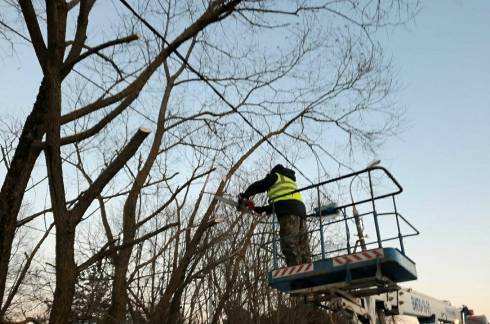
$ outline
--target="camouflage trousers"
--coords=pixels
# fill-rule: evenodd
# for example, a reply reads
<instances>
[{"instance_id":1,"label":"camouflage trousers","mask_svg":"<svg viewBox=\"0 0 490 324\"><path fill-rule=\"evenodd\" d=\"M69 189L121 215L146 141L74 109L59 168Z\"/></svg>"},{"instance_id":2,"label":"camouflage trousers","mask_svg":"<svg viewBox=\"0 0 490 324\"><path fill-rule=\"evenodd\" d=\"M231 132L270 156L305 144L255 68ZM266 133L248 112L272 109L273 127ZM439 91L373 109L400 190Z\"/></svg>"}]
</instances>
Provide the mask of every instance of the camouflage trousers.
<instances>
[{"instance_id":1,"label":"camouflage trousers","mask_svg":"<svg viewBox=\"0 0 490 324\"><path fill-rule=\"evenodd\" d=\"M289 266L311 262L311 255L309 246L308 231L305 218L290 214L278 216L280 227L280 235L281 249L287 264Z\"/></svg>"}]
</instances>

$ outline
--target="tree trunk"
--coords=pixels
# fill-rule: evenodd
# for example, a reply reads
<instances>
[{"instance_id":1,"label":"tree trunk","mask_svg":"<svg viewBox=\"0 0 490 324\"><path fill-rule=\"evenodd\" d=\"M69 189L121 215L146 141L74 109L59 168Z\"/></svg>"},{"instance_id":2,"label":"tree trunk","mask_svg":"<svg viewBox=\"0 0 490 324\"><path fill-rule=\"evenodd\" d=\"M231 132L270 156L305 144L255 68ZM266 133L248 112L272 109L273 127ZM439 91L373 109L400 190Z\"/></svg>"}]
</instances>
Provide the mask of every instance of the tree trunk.
<instances>
[{"instance_id":1,"label":"tree trunk","mask_svg":"<svg viewBox=\"0 0 490 324\"><path fill-rule=\"evenodd\" d=\"M52 309L50 316L50 324L65 323L70 323L71 309L73 299L75 291L76 277L76 265L74 261L74 250L75 228L72 224L65 224L68 229L58 230L59 226L57 226L56 239L56 288L54 293L54 297Z\"/></svg>"},{"instance_id":2,"label":"tree trunk","mask_svg":"<svg viewBox=\"0 0 490 324\"><path fill-rule=\"evenodd\" d=\"M168 104L173 86L174 77L166 85L160 108L157 127L150 151L143 167L138 173L132 187L124 206L123 213L123 244L133 241L135 238L137 229L136 224L136 206L138 201L138 197L143 187L158 156L163 136L165 132L165 120ZM120 251L115 257L115 275L113 284L112 301L105 323L121 323L125 316L128 299L126 288L126 278L133 246L129 246Z\"/></svg>"},{"instance_id":3,"label":"tree trunk","mask_svg":"<svg viewBox=\"0 0 490 324\"><path fill-rule=\"evenodd\" d=\"M25 123L9 169L5 177L0 193L0 302L3 300L13 239L15 234L17 217L21 206L25 191L33 168L40 153L40 149L36 148L36 144L40 143L45 132L46 110L46 84L45 79L42 80L32 112L27 118Z\"/></svg>"},{"instance_id":4,"label":"tree trunk","mask_svg":"<svg viewBox=\"0 0 490 324\"><path fill-rule=\"evenodd\" d=\"M46 142L44 154L45 154L52 210L56 229L56 285L53 303L50 316L50 323L68 323L69 321L75 289L76 273L76 266L74 256L74 251L75 229L77 223L72 214L66 209L66 197L64 187L60 142L61 112L62 97L61 96L61 82L59 74L60 62L60 54L51 56L49 59L45 75L47 82L47 103L49 110L47 114L49 122L46 126Z\"/></svg>"},{"instance_id":5,"label":"tree trunk","mask_svg":"<svg viewBox=\"0 0 490 324\"><path fill-rule=\"evenodd\" d=\"M119 253L115 258L114 278L113 285L111 302L111 306L105 319L103 323L114 323L114 324L123 322L125 317L126 311L126 307L128 299L126 287L126 275L132 250L133 249L128 248L126 249L122 249Z\"/></svg>"}]
</instances>

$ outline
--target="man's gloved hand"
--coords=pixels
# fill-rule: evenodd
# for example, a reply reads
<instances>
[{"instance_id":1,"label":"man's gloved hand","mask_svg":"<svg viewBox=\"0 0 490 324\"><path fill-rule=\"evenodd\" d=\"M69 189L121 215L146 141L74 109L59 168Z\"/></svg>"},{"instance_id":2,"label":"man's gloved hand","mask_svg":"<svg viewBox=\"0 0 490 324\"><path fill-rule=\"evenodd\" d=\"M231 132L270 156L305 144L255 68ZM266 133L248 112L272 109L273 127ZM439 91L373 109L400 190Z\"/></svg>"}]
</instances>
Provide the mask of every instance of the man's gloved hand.
<instances>
[{"instance_id":1,"label":"man's gloved hand","mask_svg":"<svg viewBox=\"0 0 490 324\"><path fill-rule=\"evenodd\" d=\"M237 197L237 202L238 200L237 206L237 210L241 210L242 208L243 202L245 198L244 199L244 195L243 193L239 193Z\"/></svg>"}]
</instances>

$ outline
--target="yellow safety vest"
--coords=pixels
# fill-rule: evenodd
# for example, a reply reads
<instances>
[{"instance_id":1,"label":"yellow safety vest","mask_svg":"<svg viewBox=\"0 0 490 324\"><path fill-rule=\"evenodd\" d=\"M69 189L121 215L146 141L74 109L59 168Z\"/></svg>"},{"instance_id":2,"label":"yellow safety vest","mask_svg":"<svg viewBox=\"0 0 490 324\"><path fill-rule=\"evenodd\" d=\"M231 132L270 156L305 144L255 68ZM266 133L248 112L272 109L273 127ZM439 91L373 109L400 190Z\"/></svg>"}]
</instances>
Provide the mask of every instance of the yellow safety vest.
<instances>
[{"instance_id":1,"label":"yellow safety vest","mask_svg":"<svg viewBox=\"0 0 490 324\"><path fill-rule=\"evenodd\" d=\"M298 190L297 184L291 179L281 174L277 173L276 174L278 177L276 181L273 186L268 189L267 194L269 201L274 202L285 200L297 200L302 202L302 195L298 192L291 194L287 195L287 193Z\"/></svg>"}]
</instances>

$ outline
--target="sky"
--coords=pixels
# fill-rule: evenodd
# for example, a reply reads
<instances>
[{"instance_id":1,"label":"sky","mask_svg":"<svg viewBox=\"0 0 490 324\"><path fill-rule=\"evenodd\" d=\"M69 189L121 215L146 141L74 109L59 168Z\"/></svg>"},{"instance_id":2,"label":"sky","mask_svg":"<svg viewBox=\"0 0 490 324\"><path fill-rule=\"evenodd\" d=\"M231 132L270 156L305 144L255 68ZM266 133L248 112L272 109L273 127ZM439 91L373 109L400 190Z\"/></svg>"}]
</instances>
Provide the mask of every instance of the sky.
<instances>
[{"instance_id":1,"label":"sky","mask_svg":"<svg viewBox=\"0 0 490 324\"><path fill-rule=\"evenodd\" d=\"M406 128L398 138L388 142L379 155L383 165L393 172L404 187L404 194L399 198L402 212L421 232L420 236L407 240L407 253L417 264L419 280L405 285L437 298L451 301L453 305L465 304L490 317L490 254L487 250L490 244L490 140L490 1L480 0L463 1L453 0L432 0L423 2L423 8L414 21L403 28L381 35L381 41L392 60L400 86L396 99L406 110Z\"/></svg>"},{"instance_id":2,"label":"sky","mask_svg":"<svg viewBox=\"0 0 490 324\"><path fill-rule=\"evenodd\" d=\"M406 110L404 131L396 138L391 140L380 150L378 158L397 177L405 190L399 201L400 211L420 230L421 235L406 241L407 255L417 263L419 280L404 284L436 298L450 300L455 305L465 304L490 317L490 253L485 250L489 247L490 215L490 42L490 0L432 0L423 2L423 8L414 21L401 28L386 32L380 32L379 38L392 60L399 86L394 98ZM19 49L11 60L0 59L0 109L2 113L23 107L31 107L36 91L20 97L11 85L22 84L18 89L36 88L39 83L39 68L31 53ZM4 59L6 53L0 53Z\"/></svg>"}]
</instances>

